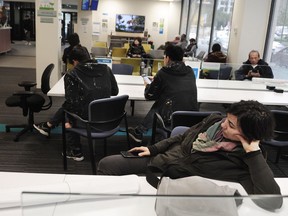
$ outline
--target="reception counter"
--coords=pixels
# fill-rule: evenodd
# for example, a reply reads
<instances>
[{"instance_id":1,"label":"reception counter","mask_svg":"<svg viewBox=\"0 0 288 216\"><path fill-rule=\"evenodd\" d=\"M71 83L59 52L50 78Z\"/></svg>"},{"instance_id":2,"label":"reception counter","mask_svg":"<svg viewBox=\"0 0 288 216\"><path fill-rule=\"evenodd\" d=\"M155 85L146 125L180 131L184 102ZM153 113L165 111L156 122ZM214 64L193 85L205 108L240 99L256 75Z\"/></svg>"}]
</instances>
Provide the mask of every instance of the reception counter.
<instances>
[{"instance_id":1,"label":"reception counter","mask_svg":"<svg viewBox=\"0 0 288 216\"><path fill-rule=\"evenodd\" d=\"M11 37L10 30L11 32L11 27L3 27L5 28L0 28L0 39L1 37L0 44L0 53L5 53L11 50Z\"/></svg>"}]
</instances>

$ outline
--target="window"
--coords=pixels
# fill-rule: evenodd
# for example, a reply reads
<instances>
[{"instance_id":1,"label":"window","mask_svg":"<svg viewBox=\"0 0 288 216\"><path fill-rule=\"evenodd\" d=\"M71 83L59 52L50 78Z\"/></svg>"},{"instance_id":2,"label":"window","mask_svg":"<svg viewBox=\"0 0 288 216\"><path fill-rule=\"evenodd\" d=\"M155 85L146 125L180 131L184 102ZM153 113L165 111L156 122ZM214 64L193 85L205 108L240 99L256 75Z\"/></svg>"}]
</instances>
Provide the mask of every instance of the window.
<instances>
[{"instance_id":1,"label":"window","mask_svg":"<svg viewBox=\"0 0 288 216\"><path fill-rule=\"evenodd\" d=\"M221 45L224 52L227 52L230 34L230 28L232 16L232 12L234 4L234 0L196 0L190 0L189 17L187 27L187 31L188 39L195 38L197 41L198 48L197 53L201 51L209 52L209 47L211 47L213 43L218 43ZM188 5L187 0L182 4L186 4L184 8ZM182 11L182 24L183 22L184 14ZM183 29L183 25L181 25L182 32L186 32ZM216 7L213 5L216 4Z\"/></svg>"},{"instance_id":2,"label":"window","mask_svg":"<svg viewBox=\"0 0 288 216\"><path fill-rule=\"evenodd\" d=\"M273 15L276 20L275 19L275 24L274 28L275 30L272 34L273 41L272 42L272 50L270 62L270 65L272 69L274 74L274 78L279 79L288 79L287 69L288 65L288 1L286 0L279 0L277 6L276 4L275 10Z\"/></svg>"}]
</instances>

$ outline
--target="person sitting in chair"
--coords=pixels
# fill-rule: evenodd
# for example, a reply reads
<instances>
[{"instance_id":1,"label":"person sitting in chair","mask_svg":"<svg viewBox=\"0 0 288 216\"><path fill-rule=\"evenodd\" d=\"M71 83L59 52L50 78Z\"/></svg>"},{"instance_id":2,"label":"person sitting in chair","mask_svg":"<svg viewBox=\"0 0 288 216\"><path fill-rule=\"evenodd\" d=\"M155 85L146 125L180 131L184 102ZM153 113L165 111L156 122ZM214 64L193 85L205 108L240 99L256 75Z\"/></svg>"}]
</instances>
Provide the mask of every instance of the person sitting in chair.
<instances>
[{"instance_id":1,"label":"person sitting in chair","mask_svg":"<svg viewBox=\"0 0 288 216\"><path fill-rule=\"evenodd\" d=\"M58 125L62 121L64 109L79 116L84 119L88 119L88 106L92 100L110 97L112 95L117 95L119 90L116 80L110 68L104 64L98 64L96 60L91 60L86 48L78 45L72 49L69 56L69 61L74 67L70 72L66 74L64 78L65 94L65 101L61 108L59 109L49 121L33 125L38 132L45 136L49 136L51 129ZM69 132L67 135L68 148L67 157L75 160L76 161L82 161L84 158L82 151L79 134ZM65 127L73 127L73 124L77 124L77 122L69 122L69 118Z\"/></svg>"},{"instance_id":2,"label":"person sitting in chair","mask_svg":"<svg viewBox=\"0 0 288 216\"><path fill-rule=\"evenodd\" d=\"M193 126L184 133L168 138L150 146L133 147L129 152L136 153L137 158L125 158L121 155L113 155L103 158L98 164L97 174L102 175L116 175L139 174L147 173L148 167L156 168L167 176L173 179L191 176L199 176L207 178L226 181L237 182L241 184L248 194L271 194L280 195L281 191L264 157L260 148L260 140L269 139L273 136L274 124L274 120L271 112L262 104L256 101L241 101L233 104L228 108L226 116L215 114L210 115L201 122ZM266 209L272 210L280 208L283 202L282 198L275 198L275 203L269 200L257 203L262 207Z\"/></svg>"},{"instance_id":3,"label":"person sitting in chair","mask_svg":"<svg viewBox=\"0 0 288 216\"><path fill-rule=\"evenodd\" d=\"M236 80L246 80L244 79L252 80L253 77L272 78L274 78L274 76L272 70L269 65L265 61L260 58L260 54L258 51L254 50L253 50L249 52L248 59L245 63L244 61L243 64L236 72L235 70L235 76Z\"/></svg>"}]
</instances>

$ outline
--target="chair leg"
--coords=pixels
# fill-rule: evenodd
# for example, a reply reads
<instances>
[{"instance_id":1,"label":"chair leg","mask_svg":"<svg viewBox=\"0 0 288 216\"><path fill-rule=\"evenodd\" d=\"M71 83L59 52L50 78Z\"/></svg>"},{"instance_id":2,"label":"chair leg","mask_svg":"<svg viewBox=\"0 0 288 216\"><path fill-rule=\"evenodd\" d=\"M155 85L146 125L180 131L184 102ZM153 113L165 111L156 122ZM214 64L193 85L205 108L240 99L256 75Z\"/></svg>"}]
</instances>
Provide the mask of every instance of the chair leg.
<instances>
[{"instance_id":1,"label":"chair leg","mask_svg":"<svg viewBox=\"0 0 288 216\"><path fill-rule=\"evenodd\" d=\"M67 157L66 152L67 154L66 150L67 152L66 137L65 121L65 114L63 114L62 125L62 143L63 147L62 151L63 161L63 165L65 172L67 169Z\"/></svg>"},{"instance_id":2,"label":"chair leg","mask_svg":"<svg viewBox=\"0 0 288 216\"><path fill-rule=\"evenodd\" d=\"M27 119L27 123L29 124L13 125L6 125L6 132L10 132L11 128L23 128L20 132L19 131L14 139L15 142L19 141L19 138L24 134L29 131L31 132L33 131L34 117L33 112L29 112L28 118Z\"/></svg>"},{"instance_id":3,"label":"chair leg","mask_svg":"<svg viewBox=\"0 0 288 216\"><path fill-rule=\"evenodd\" d=\"M276 163L280 162L279 161L279 160L281 153L281 149L279 146L277 152L275 162Z\"/></svg>"},{"instance_id":4,"label":"chair leg","mask_svg":"<svg viewBox=\"0 0 288 216\"><path fill-rule=\"evenodd\" d=\"M107 147L108 149L107 144L107 139L105 137L104 142L104 156L107 156Z\"/></svg>"},{"instance_id":5,"label":"chair leg","mask_svg":"<svg viewBox=\"0 0 288 216\"><path fill-rule=\"evenodd\" d=\"M157 117L155 113L153 118L152 131L151 139L150 143L151 141L150 145L153 145L155 142L156 133L157 123Z\"/></svg>"},{"instance_id":6,"label":"chair leg","mask_svg":"<svg viewBox=\"0 0 288 216\"><path fill-rule=\"evenodd\" d=\"M129 140L128 126L127 117L126 114L124 118L126 131L127 144L129 149L131 148L130 139Z\"/></svg>"},{"instance_id":7,"label":"chair leg","mask_svg":"<svg viewBox=\"0 0 288 216\"><path fill-rule=\"evenodd\" d=\"M135 116L134 115L135 101L133 100L130 101L131 111L131 116Z\"/></svg>"},{"instance_id":8,"label":"chair leg","mask_svg":"<svg viewBox=\"0 0 288 216\"><path fill-rule=\"evenodd\" d=\"M88 142L90 154L90 157L92 169L92 172L95 176L96 174L96 165L94 153L93 142L91 138L88 138Z\"/></svg>"}]
</instances>

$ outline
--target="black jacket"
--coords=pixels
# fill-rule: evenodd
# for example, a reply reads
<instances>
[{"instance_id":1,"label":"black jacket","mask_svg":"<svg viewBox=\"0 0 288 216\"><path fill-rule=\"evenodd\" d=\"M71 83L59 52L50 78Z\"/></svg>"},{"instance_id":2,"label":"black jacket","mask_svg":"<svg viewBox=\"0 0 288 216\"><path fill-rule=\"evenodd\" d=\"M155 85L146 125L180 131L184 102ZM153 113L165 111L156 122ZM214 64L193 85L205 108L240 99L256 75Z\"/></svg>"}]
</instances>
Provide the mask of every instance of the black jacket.
<instances>
[{"instance_id":1,"label":"black jacket","mask_svg":"<svg viewBox=\"0 0 288 216\"><path fill-rule=\"evenodd\" d=\"M236 182L241 184L248 194L281 194L279 186L274 179L273 174L260 151L245 153L244 151L230 152L221 151L211 152L196 152L190 153L194 142L200 132L204 132L216 122L221 121L225 117L218 114L213 114L206 118L198 124L193 126L183 134L166 139L148 147L152 157L150 162L150 166L159 168L162 170L166 170L166 175L172 178L178 178L196 175L208 178L227 181ZM276 209L282 207L282 199L275 198L272 203L269 199L258 202L254 201L260 206L266 209Z\"/></svg>"},{"instance_id":2,"label":"black jacket","mask_svg":"<svg viewBox=\"0 0 288 216\"><path fill-rule=\"evenodd\" d=\"M143 46L141 45L136 46L136 45L131 44L127 52L127 56L132 57L134 56L132 55L138 54L136 55L141 55L141 57L146 54L146 53Z\"/></svg>"},{"instance_id":3,"label":"black jacket","mask_svg":"<svg viewBox=\"0 0 288 216\"><path fill-rule=\"evenodd\" d=\"M254 68L254 70L259 71L261 79L262 78L274 78L274 76L272 70L268 64L269 63L267 63L261 59L258 61L258 65ZM235 72L235 76L236 80L253 79L244 77L249 74L247 73L251 70L253 70L253 68L249 60L245 61L247 62L243 62L243 65Z\"/></svg>"},{"instance_id":4,"label":"black jacket","mask_svg":"<svg viewBox=\"0 0 288 216\"><path fill-rule=\"evenodd\" d=\"M97 62L92 60L83 63L79 63L71 72L67 73L64 78L65 90L65 97L66 101L63 105L64 108L71 112L76 114L85 119L87 119L88 115L88 106L90 102L97 99L106 98L110 97L112 95L117 95L119 90L118 91L118 86L114 76L111 70L107 65L101 64L97 64Z\"/></svg>"},{"instance_id":5,"label":"black jacket","mask_svg":"<svg viewBox=\"0 0 288 216\"><path fill-rule=\"evenodd\" d=\"M172 100L172 107L173 111L183 110L181 111L190 110L198 110L196 81L194 73L190 66L186 66L183 62L179 62L168 66L162 67L157 73L154 77L153 82L147 85L145 89L145 98L149 100L156 100L153 107L158 109L160 113L164 103L168 99Z\"/></svg>"}]
</instances>

